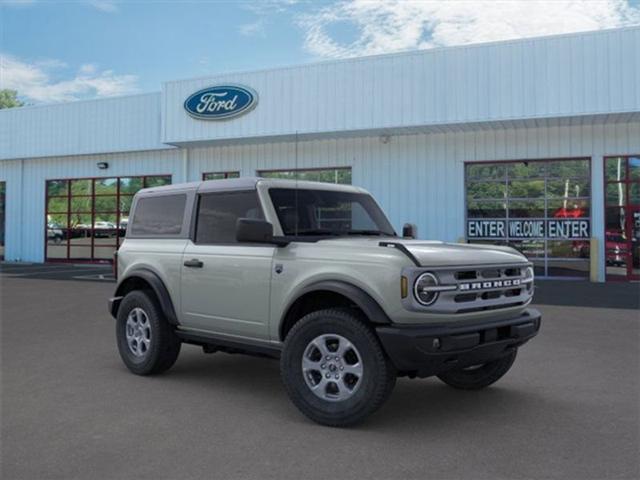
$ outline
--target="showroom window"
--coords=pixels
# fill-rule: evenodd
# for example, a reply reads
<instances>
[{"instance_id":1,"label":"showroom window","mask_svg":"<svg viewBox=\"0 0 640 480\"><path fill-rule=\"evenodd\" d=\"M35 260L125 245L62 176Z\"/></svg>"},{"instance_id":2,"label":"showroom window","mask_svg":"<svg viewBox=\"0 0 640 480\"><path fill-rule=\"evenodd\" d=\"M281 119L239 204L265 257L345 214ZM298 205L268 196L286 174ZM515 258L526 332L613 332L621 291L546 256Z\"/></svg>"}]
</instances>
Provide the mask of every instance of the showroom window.
<instances>
[{"instance_id":1,"label":"showroom window","mask_svg":"<svg viewBox=\"0 0 640 480\"><path fill-rule=\"evenodd\" d=\"M0 182L0 260L4 259L5 245L5 210L6 186L6 182Z\"/></svg>"},{"instance_id":2,"label":"showroom window","mask_svg":"<svg viewBox=\"0 0 640 480\"><path fill-rule=\"evenodd\" d=\"M352 173L350 167L340 167L338 168L305 169L271 170L258 171L258 176L266 178L296 179L303 181L313 181L340 184L352 184Z\"/></svg>"},{"instance_id":3,"label":"showroom window","mask_svg":"<svg viewBox=\"0 0 640 480\"><path fill-rule=\"evenodd\" d=\"M166 185L171 183L171 175L77 179L47 180L46 185L46 247L45 256L47 261L111 261L114 253L124 236L129 218L129 212L134 194L142 188Z\"/></svg>"},{"instance_id":4,"label":"showroom window","mask_svg":"<svg viewBox=\"0 0 640 480\"><path fill-rule=\"evenodd\" d=\"M465 169L466 213L466 238L471 243L486 243L512 246L528 257L534 264L537 275L553 277L589 277L591 196L590 159L556 159L490 163L466 163Z\"/></svg>"},{"instance_id":5,"label":"showroom window","mask_svg":"<svg viewBox=\"0 0 640 480\"><path fill-rule=\"evenodd\" d=\"M640 280L640 156L620 156L605 158L605 250L606 272L607 279L634 280Z\"/></svg>"},{"instance_id":6,"label":"showroom window","mask_svg":"<svg viewBox=\"0 0 640 480\"><path fill-rule=\"evenodd\" d=\"M207 180L216 180L236 178L240 178L240 172L236 171L229 171L227 172L206 172L202 174L202 179L206 181Z\"/></svg>"}]
</instances>

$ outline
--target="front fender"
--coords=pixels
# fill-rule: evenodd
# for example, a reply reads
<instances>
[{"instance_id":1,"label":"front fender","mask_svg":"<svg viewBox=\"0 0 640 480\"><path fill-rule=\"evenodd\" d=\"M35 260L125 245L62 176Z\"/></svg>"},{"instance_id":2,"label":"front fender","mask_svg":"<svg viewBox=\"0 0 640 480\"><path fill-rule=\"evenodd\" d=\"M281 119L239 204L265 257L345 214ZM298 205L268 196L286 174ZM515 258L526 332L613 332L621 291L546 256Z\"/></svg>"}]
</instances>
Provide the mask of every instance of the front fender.
<instances>
[{"instance_id":1,"label":"front fender","mask_svg":"<svg viewBox=\"0 0 640 480\"><path fill-rule=\"evenodd\" d=\"M341 295L349 300L359 307L369 320L373 323L381 325L386 325L391 323L391 321L380 305L369 294L359 287L344 281L336 280L321 280L307 285L297 290L288 303L283 311L279 324L279 331L280 339L282 336L282 329L291 310L298 301L306 295L315 292L332 292Z\"/></svg>"}]
</instances>

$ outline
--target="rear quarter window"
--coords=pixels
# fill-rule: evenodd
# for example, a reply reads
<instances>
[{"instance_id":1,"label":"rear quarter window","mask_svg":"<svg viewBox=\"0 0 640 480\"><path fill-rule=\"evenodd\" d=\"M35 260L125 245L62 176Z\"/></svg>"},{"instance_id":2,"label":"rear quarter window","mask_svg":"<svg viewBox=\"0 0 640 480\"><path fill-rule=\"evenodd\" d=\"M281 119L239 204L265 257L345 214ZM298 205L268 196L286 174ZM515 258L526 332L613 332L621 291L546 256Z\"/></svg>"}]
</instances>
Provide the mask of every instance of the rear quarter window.
<instances>
[{"instance_id":1,"label":"rear quarter window","mask_svg":"<svg viewBox=\"0 0 640 480\"><path fill-rule=\"evenodd\" d=\"M178 236L181 232L184 218L187 194L174 194L176 195L152 196L140 198L137 203L130 229L132 236Z\"/></svg>"}]
</instances>

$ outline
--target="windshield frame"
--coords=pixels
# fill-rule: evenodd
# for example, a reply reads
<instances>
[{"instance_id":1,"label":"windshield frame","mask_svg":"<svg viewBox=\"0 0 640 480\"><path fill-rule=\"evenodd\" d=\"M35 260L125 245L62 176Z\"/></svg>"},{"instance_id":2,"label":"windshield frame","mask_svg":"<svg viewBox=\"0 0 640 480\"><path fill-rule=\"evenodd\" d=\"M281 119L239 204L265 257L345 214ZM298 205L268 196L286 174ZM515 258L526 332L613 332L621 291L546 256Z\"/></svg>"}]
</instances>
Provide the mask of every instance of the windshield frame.
<instances>
[{"instance_id":1,"label":"windshield frame","mask_svg":"<svg viewBox=\"0 0 640 480\"><path fill-rule=\"evenodd\" d=\"M310 242L328 239L342 239L352 237L371 237L382 238L397 237L397 234L388 218L373 196L366 192L349 189L335 189L333 184L327 184L328 189L304 184L299 187L279 185L270 185L264 190L273 213L273 218L277 223L280 237L291 241ZM319 233L305 234L301 229L297 232L288 231L283 224L277 204L271 192L280 190L289 190L293 192L297 191L303 195L320 194L344 195L365 198L365 202L358 202L366 212L371 222L377 226L376 233L371 229L336 230L324 233L315 228Z\"/></svg>"}]
</instances>

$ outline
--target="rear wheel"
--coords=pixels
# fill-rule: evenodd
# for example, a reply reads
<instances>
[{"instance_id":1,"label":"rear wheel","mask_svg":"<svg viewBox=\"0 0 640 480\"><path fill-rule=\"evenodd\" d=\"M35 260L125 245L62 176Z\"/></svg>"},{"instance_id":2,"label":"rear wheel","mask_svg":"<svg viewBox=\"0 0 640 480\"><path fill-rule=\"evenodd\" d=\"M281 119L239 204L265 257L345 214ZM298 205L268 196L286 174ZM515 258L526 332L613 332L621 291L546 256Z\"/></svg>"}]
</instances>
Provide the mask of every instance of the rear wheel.
<instances>
[{"instance_id":1,"label":"rear wheel","mask_svg":"<svg viewBox=\"0 0 640 480\"><path fill-rule=\"evenodd\" d=\"M484 388L494 383L504 376L509 370L515 361L517 353L517 349L513 349L510 353L498 359L486 363L449 371L438 375L438 378L445 383L455 388L469 390L475 390Z\"/></svg>"},{"instance_id":2,"label":"rear wheel","mask_svg":"<svg viewBox=\"0 0 640 480\"><path fill-rule=\"evenodd\" d=\"M121 358L129 370L138 375L148 375L162 373L171 367L176 362L182 344L175 334L172 327L167 321L152 294L142 291L132 291L125 296L118 310L116 326L116 334L118 347Z\"/></svg>"},{"instance_id":3,"label":"rear wheel","mask_svg":"<svg viewBox=\"0 0 640 480\"><path fill-rule=\"evenodd\" d=\"M310 313L295 324L286 339L281 358L281 373L285 387L293 403L309 418L321 424L332 426L347 426L357 423L378 409L387 399L395 385L396 373L371 329L354 313L346 309L331 309Z\"/></svg>"}]
</instances>

